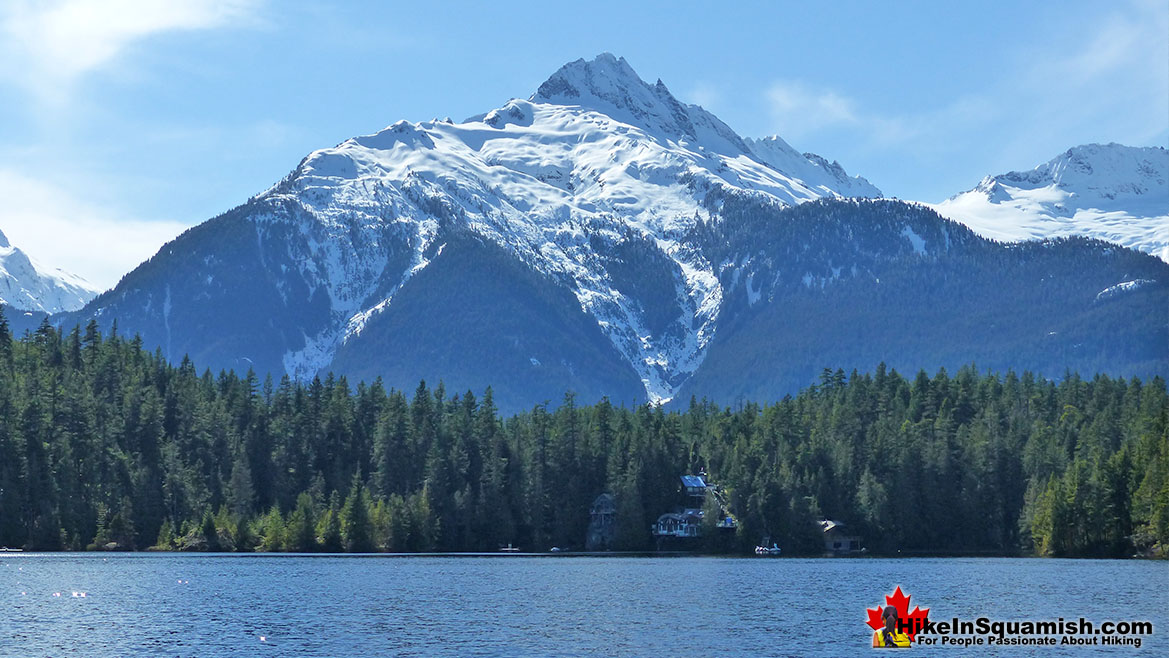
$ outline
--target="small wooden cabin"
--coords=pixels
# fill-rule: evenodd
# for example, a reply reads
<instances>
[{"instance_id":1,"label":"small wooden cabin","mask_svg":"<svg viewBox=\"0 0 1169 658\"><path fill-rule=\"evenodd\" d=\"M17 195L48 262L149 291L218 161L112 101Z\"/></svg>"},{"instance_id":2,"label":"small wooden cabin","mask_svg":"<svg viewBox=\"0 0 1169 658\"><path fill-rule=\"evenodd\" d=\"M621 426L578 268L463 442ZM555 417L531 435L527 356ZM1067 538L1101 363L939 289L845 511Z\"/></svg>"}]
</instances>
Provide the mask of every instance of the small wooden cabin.
<instances>
[{"instance_id":1,"label":"small wooden cabin","mask_svg":"<svg viewBox=\"0 0 1169 658\"><path fill-rule=\"evenodd\" d=\"M823 533L825 553L833 555L844 555L862 552L861 536L849 534L846 529L844 523L826 518L820 520L819 524Z\"/></svg>"}]
</instances>

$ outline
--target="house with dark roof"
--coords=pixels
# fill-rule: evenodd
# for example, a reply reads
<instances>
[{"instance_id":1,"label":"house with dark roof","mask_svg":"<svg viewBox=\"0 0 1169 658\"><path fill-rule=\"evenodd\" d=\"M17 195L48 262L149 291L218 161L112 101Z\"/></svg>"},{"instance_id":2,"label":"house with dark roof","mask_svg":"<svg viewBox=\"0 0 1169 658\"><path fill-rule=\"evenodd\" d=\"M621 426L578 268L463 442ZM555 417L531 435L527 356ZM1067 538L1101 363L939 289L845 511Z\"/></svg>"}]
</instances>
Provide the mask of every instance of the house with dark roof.
<instances>
[{"instance_id":1,"label":"house with dark roof","mask_svg":"<svg viewBox=\"0 0 1169 658\"><path fill-rule=\"evenodd\" d=\"M707 482L705 475L701 473L697 475L683 475L679 477L680 485L680 492L686 503L670 512L660 515L650 530L656 539L659 549L678 540L692 540L702 536L705 511L708 497L718 506L719 518L715 525L720 530L734 530L737 526L734 518L727 508L724 497L717 485Z\"/></svg>"},{"instance_id":2,"label":"house with dark roof","mask_svg":"<svg viewBox=\"0 0 1169 658\"><path fill-rule=\"evenodd\" d=\"M845 555L863 552L860 536L848 533L843 522L825 518L818 521L823 534L825 551L826 555Z\"/></svg>"}]
</instances>

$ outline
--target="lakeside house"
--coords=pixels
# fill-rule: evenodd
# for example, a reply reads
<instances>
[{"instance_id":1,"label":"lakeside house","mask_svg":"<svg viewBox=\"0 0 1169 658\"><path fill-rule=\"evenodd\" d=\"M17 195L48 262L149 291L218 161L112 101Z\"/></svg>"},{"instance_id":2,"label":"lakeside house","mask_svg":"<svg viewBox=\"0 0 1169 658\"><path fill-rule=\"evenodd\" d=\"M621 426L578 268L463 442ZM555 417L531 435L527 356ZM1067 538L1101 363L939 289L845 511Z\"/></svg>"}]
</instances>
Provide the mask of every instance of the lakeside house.
<instances>
[{"instance_id":1,"label":"lakeside house","mask_svg":"<svg viewBox=\"0 0 1169 658\"><path fill-rule=\"evenodd\" d=\"M672 511L660 515L651 529L660 550L666 544L677 540L693 540L702 536L705 504L709 496L719 508L719 519L715 525L718 529L733 531L737 526L734 516L729 512L723 494L717 485L707 482L704 474L679 476L681 493L685 498L685 504Z\"/></svg>"},{"instance_id":2,"label":"lakeside house","mask_svg":"<svg viewBox=\"0 0 1169 658\"><path fill-rule=\"evenodd\" d=\"M657 537L696 538L701 536L701 526L703 514L701 509L688 508L679 511L662 514L652 528L652 533Z\"/></svg>"},{"instance_id":3,"label":"lakeside house","mask_svg":"<svg viewBox=\"0 0 1169 658\"><path fill-rule=\"evenodd\" d=\"M857 535L848 534L844 522L823 518L819 522L823 535L825 553L829 555L845 555L863 552L861 537Z\"/></svg>"}]
</instances>

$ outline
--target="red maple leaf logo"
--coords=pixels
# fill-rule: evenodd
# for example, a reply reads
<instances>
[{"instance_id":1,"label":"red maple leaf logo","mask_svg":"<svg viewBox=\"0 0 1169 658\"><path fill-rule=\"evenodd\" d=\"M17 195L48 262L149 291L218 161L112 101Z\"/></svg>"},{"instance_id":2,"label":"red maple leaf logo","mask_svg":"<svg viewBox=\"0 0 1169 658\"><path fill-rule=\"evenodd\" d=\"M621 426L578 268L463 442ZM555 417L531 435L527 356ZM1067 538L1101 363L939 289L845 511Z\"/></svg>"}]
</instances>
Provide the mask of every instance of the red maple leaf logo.
<instances>
[{"instance_id":1,"label":"red maple leaf logo","mask_svg":"<svg viewBox=\"0 0 1169 658\"><path fill-rule=\"evenodd\" d=\"M911 642L915 640L916 632L928 619L929 608L922 609L916 606L911 614L909 610L910 596L904 594L898 585L892 596L885 595L885 606L894 606L898 613L899 627L909 638ZM867 623L870 628L877 630L884 628L884 622L882 614L884 606L878 606L874 609L866 609L868 618Z\"/></svg>"}]
</instances>

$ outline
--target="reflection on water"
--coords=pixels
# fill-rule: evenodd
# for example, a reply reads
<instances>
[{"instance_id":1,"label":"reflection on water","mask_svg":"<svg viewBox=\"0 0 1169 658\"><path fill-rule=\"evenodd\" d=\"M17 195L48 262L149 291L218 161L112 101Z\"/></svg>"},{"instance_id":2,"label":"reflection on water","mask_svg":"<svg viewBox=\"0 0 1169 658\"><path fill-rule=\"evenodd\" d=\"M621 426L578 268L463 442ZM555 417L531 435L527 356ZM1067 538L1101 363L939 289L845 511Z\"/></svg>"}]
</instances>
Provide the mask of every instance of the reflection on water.
<instances>
[{"instance_id":1,"label":"reflection on water","mask_svg":"<svg viewBox=\"0 0 1169 658\"><path fill-rule=\"evenodd\" d=\"M1156 562L999 559L858 559L854 560L722 558L231 556L155 554L18 554L0 556L0 597L8 607L0 622L0 655L27 656L356 656L717 656L850 655L868 650L871 639L864 614L899 584L916 605L931 608L931 618L1055 619L1065 618L1153 620L1155 635L1143 639L1142 656L1169 653L1169 564ZM969 654L1086 655L1089 650L1041 647L1014 651L974 649ZM914 652L962 655L960 650L917 647ZM1113 653L1139 653L1130 648L1116 648Z\"/></svg>"}]
</instances>

